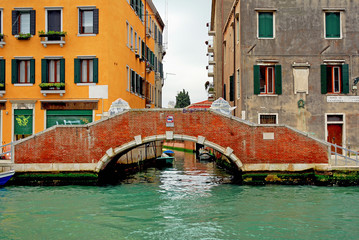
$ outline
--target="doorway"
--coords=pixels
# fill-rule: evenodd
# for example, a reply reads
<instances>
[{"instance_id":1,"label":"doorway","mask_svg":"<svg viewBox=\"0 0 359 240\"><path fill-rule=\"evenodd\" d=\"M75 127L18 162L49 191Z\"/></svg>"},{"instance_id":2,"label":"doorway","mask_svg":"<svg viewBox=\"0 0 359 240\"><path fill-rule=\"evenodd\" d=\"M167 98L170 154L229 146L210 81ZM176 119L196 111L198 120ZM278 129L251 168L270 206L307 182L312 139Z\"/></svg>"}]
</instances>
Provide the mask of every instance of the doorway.
<instances>
[{"instance_id":1,"label":"doorway","mask_svg":"<svg viewBox=\"0 0 359 240\"><path fill-rule=\"evenodd\" d=\"M344 126L344 115L342 114L327 114L326 119L326 125L327 125L326 129L327 137L327 141L333 144L335 144L342 147L344 146L344 130L343 132ZM337 153L342 154L342 149L337 149ZM334 152L336 148L332 147L332 152Z\"/></svg>"}]
</instances>

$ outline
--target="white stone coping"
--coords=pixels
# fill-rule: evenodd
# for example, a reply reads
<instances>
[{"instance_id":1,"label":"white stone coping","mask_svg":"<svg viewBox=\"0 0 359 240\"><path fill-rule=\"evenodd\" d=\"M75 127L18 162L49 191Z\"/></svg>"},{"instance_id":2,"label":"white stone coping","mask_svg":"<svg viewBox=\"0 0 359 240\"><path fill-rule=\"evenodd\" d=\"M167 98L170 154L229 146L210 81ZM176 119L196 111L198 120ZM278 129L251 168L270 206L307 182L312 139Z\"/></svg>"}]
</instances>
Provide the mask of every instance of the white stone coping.
<instances>
[{"instance_id":1,"label":"white stone coping","mask_svg":"<svg viewBox=\"0 0 359 240\"><path fill-rule=\"evenodd\" d=\"M97 165L97 163L62 163L44 164L34 163L32 164L14 164L13 167L16 173L17 172L52 172L67 171L71 172L78 171L89 171L94 172Z\"/></svg>"}]
</instances>

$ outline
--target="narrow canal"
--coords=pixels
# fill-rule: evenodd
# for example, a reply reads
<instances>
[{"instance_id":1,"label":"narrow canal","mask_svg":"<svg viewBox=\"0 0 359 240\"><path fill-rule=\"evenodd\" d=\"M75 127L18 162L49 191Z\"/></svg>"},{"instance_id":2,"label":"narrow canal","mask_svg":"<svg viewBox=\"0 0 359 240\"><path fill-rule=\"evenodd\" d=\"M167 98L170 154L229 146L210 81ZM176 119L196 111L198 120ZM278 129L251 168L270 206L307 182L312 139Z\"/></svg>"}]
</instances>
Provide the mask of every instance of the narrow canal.
<instances>
[{"instance_id":1,"label":"narrow canal","mask_svg":"<svg viewBox=\"0 0 359 240\"><path fill-rule=\"evenodd\" d=\"M192 154L176 153L176 161L173 168L161 169L151 168L132 177L117 185L101 187L77 186L53 187L22 187L16 186L0 188L0 239L169 239L315 239L359 239L359 187L275 186L256 187L231 184L231 176L216 167L211 163L199 163Z\"/></svg>"}]
</instances>

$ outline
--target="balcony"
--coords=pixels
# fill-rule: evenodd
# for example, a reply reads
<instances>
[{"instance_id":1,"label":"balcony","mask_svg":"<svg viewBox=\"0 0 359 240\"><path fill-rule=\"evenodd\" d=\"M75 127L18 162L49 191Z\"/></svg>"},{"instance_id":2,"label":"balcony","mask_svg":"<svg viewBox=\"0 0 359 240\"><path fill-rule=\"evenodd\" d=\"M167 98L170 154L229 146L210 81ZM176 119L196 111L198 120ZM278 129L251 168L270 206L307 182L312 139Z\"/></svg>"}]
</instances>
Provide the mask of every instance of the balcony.
<instances>
[{"instance_id":1,"label":"balcony","mask_svg":"<svg viewBox=\"0 0 359 240\"><path fill-rule=\"evenodd\" d=\"M67 33L62 31L60 32L50 31L45 33L44 31L39 31L39 36L41 39L41 43L46 49L47 45L51 45L56 44L61 46L62 48L65 43L65 37L67 34Z\"/></svg>"},{"instance_id":2,"label":"balcony","mask_svg":"<svg viewBox=\"0 0 359 240\"><path fill-rule=\"evenodd\" d=\"M208 77L214 77L214 66L212 65L207 66L206 68L208 71Z\"/></svg>"},{"instance_id":3,"label":"balcony","mask_svg":"<svg viewBox=\"0 0 359 240\"><path fill-rule=\"evenodd\" d=\"M209 65L215 65L216 63L214 59L214 55L215 54L211 53L206 54L208 55L208 59Z\"/></svg>"},{"instance_id":4,"label":"balcony","mask_svg":"<svg viewBox=\"0 0 359 240\"><path fill-rule=\"evenodd\" d=\"M63 96L64 93L65 95L65 83L42 83L39 85L41 89L41 93L46 97L49 94L60 94L58 95Z\"/></svg>"},{"instance_id":5,"label":"balcony","mask_svg":"<svg viewBox=\"0 0 359 240\"><path fill-rule=\"evenodd\" d=\"M213 53L214 51L213 39L209 40L204 43L208 46L208 51L209 53Z\"/></svg>"},{"instance_id":6,"label":"balcony","mask_svg":"<svg viewBox=\"0 0 359 240\"><path fill-rule=\"evenodd\" d=\"M209 36L215 36L215 32L212 25L209 23L207 23L208 33Z\"/></svg>"}]
</instances>

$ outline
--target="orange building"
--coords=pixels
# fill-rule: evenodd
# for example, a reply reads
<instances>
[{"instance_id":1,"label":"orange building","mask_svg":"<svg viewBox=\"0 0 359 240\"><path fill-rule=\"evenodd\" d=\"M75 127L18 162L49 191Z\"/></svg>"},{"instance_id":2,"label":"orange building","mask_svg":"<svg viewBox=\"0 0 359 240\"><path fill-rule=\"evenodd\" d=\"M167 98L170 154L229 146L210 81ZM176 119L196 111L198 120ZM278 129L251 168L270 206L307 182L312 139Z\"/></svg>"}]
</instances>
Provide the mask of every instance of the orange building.
<instances>
[{"instance_id":1,"label":"orange building","mask_svg":"<svg viewBox=\"0 0 359 240\"><path fill-rule=\"evenodd\" d=\"M163 79L163 70L162 61L164 54L162 43L163 22L151 0L130 0L126 1L110 0L39 0L35 1L21 0L14 1L0 0L0 102L0 139L3 144L23 138L55 125L71 125L88 123L106 117L112 102L120 97L128 102L131 108L146 108L161 107Z\"/></svg>"}]
</instances>

